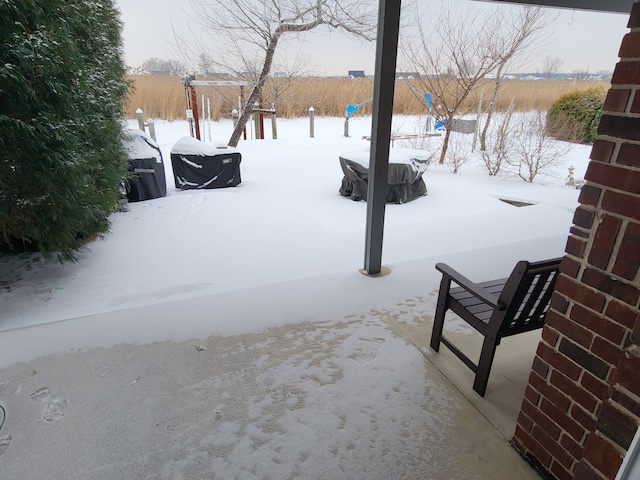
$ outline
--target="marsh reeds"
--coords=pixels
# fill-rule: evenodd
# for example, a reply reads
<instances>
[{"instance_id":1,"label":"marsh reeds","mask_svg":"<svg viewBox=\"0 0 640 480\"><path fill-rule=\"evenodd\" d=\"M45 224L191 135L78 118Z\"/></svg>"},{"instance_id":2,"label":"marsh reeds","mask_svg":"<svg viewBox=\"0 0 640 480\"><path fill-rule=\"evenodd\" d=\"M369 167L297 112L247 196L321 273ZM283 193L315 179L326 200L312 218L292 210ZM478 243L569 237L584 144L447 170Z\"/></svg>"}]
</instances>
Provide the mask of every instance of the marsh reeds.
<instances>
[{"instance_id":1,"label":"marsh reeds","mask_svg":"<svg viewBox=\"0 0 640 480\"><path fill-rule=\"evenodd\" d=\"M264 89L265 108L275 101L278 118L294 118L308 115L309 107L313 107L317 116L344 116L346 104L363 104L358 114L371 114L371 103L363 103L373 95L373 80L369 78L307 77L291 79L273 78ZM178 76L136 75L130 77L133 86L125 112L127 118L135 118L136 108L142 108L146 118L156 118L172 120L185 118L185 90ZM512 101L517 111L547 110L556 99L565 93L599 86L610 87L607 82L588 80L547 80L507 79L502 81L502 85L496 101L496 110L505 112ZM209 99L212 119L229 118L234 108L239 108L240 87L198 87L197 91L199 104L203 95ZM425 103L408 86L405 80L399 79L396 83L394 103L394 112L398 114L418 115L427 113ZM489 79L469 96L468 103L463 110L472 113L476 113L481 92L486 102L493 89L493 81Z\"/></svg>"}]
</instances>

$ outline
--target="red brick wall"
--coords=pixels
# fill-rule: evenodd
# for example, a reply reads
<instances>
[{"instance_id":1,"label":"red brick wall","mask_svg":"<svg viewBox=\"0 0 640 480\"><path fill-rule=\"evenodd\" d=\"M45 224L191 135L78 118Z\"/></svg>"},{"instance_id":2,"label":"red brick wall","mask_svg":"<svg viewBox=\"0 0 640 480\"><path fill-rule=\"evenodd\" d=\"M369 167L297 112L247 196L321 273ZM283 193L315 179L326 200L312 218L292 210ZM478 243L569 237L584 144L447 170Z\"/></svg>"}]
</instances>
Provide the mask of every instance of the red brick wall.
<instances>
[{"instance_id":1,"label":"red brick wall","mask_svg":"<svg viewBox=\"0 0 640 480\"><path fill-rule=\"evenodd\" d=\"M590 480L614 479L640 422L640 316L638 311L640 292L640 3L635 3L629 21L630 31L622 41L620 56L605 103L604 110L585 179L587 183L581 192L566 247L566 252L531 374L512 443L519 452L547 478Z\"/></svg>"}]
</instances>

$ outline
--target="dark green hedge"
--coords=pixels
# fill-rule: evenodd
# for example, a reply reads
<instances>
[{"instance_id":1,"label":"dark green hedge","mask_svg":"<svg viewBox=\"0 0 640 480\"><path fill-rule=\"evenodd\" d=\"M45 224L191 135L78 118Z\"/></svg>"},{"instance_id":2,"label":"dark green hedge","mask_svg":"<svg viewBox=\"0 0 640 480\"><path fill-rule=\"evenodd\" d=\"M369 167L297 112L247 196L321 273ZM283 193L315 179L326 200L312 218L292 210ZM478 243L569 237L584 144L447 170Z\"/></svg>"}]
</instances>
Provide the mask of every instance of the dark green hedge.
<instances>
[{"instance_id":1,"label":"dark green hedge","mask_svg":"<svg viewBox=\"0 0 640 480\"><path fill-rule=\"evenodd\" d=\"M589 143L593 143L597 134L597 128L602 113L606 92L604 88L600 87L568 93L562 96L552 104L547 117L547 131L553 136L561 140L577 141Z\"/></svg>"},{"instance_id":2,"label":"dark green hedge","mask_svg":"<svg viewBox=\"0 0 640 480\"><path fill-rule=\"evenodd\" d=\"M119 14L111 0L5 0L0 3L0 243L3 249L34 247L47 256L56 253L63 259L73 259L73 255L87 240L105 233L109 227L108 215L117 209L122 180L127 170L127 160L121 145L121 116L128 89L122 55Z\"/></svg>"}]
</instances>

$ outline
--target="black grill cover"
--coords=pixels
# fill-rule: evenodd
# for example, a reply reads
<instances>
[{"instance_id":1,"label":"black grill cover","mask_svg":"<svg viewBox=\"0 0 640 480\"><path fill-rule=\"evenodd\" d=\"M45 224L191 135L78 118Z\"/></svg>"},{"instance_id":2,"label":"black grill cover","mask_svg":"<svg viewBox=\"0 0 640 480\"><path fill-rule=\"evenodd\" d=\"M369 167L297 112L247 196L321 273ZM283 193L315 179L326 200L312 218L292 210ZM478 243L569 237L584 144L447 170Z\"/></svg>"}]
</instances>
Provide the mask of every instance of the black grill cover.
<instances>
[{"instance_id":1,"label":"black grill cover","mask_svg":"<svg viewBox=\"0 0 640 480\"><path fill-rule=\"evenodd\" d=\"M129 171L133 173L133 178L127 183L127 197L130 202L142 201L166 196L166 179L162 154L157 143L143 132L136 129L124 129L123 134L123 146L129 158Z\"/></svg>"},{"instance_id":2,"label":"black grill cover","mask_svg":"<svg viewBox=\"0 0 640 480\"><path fill-rule=\"evenodd\" d=\"M426 151L398 148L391 148L389 155L389 164L387 186L386 202L399 204L406 203L427 194L427 189L422 176L430 163L431 155ZM367 200L370 148L366 147L340 155L339 160L344 176L339 191L341 195L348 197L355 201Z\"/></svg>"},{"instance_id":3,"label":"black grill cover","mask_svg":"<svg viewBox=\"0 0 640 480\"><path fill-rule=\"evenodd\" d=\"M205 143L191 137L182 137L173 147L171 151L171 159L176 189L210 189L236 186L241 183L240 167L241 155L239 151L226 145L216 146Z\"/></svg>"}]
</instances>

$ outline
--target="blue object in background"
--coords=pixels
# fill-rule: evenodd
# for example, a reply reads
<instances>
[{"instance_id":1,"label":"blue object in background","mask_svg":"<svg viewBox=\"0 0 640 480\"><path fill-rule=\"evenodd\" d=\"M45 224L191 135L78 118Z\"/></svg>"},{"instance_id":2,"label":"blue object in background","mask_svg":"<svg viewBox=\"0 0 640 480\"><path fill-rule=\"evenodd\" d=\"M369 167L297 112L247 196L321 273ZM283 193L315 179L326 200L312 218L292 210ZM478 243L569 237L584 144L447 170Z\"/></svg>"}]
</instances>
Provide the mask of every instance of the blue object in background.
<instances>
[{"instance_id":1,"label":"blue object in background","mask_svg":"<svg viewBox=\"0 0 640 480\"><path fill-rule=\"evenodd\" d=\"M348 119L360 108L360 104L356 105L348 104L345 109L346 111L346 119Z\"/></svg>"},{"instance_id":2,"label":"blue object in background","mask_svg":"<svg viewBox=\"0 0 640 480\"><path fill-rule=\"evenodd\" d=\"M432 98L432 94L429 92L428 92L424 94L425 103L426 102L429 109L430 109L433 107Z\"/></svg>"},{"instance_id":3,"label":"blue object in background","mask_svg":"<svg viewBox=\"0 0 640 480\"><path fill-rule=\"evenodd\" d=\"M360 103L355 105L349 104L345 107L345 117L347 121L348 121L351 116L358 110L360 109L360 107L372 101L374 97L371 97L367 99Z\"/></svg>"},{"instance_id":4,"label":"blue object in background","mask_svg":"<svg viewBox=\"0 0 640 480\"><path fill-rule=\"evenodd\" d=\"M448 121L447 119L441 120L443 121L437 120L435 123L434 129L437 130L444 130Z\"/></svg>"}]
</instances>

